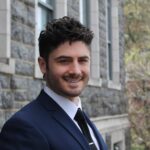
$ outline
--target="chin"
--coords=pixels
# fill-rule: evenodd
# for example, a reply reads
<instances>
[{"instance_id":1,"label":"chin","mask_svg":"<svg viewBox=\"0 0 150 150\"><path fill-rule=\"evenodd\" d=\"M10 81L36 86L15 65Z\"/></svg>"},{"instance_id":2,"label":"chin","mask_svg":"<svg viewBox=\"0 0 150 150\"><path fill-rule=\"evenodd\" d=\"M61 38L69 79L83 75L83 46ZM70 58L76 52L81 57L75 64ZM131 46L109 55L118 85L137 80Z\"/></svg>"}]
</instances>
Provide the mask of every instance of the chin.
<instances>
[{"instance_id":1,"label":"chin","mask_svg":"<svg viewBox=\"0 0 150 150\"><path fill-rule=\"evenodd\" d=\"M78 97L81 93L83 91L71 91L73 92L68 92L68 96L71 97Z\"/></svg>"}]
</instances>

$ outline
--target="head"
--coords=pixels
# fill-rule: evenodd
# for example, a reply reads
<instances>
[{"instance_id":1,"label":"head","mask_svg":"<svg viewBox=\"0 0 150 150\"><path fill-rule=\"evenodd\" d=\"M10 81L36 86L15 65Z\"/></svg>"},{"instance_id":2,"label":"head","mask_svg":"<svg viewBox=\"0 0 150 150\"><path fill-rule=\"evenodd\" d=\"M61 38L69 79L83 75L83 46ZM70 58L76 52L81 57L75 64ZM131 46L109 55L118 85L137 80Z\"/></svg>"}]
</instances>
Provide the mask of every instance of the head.
<instances>
[{"instance_id":1,"label":"head","mask_svg":"<svg viewBox=\"0 0 150 150\"><path fill-rule=\"evenodd\" d=\"M48 23L45 30L41 31L39 39L39 49L40 55L39 59L38 59L41 70L44 75L47 85L55 92L70 99L74 99L74 97L79 96L82 91L87 83L88 81L89 76L90 60L90 45L93 38L93 32L87 28L82 25L81 23L76 20L72 18L67 17L63 17L63 18L53 20L53 21Z\"/></svg>"}]
</instances>

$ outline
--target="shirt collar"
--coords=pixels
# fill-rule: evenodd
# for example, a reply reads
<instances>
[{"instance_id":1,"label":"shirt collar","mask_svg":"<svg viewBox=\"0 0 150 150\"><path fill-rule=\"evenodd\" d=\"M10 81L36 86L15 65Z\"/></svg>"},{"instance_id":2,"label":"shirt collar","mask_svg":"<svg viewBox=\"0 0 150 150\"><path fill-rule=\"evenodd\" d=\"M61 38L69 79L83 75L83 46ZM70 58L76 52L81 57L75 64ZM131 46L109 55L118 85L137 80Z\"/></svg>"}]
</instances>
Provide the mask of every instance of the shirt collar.
<instances>
[{"instance_id":1,"label":"shirt collar","mask_svg":"<svg viewBox=\"0 0 150 150\"><path fill-rule=\"evenodd\" d=\"M70 100L60 95L59 95L50 89L49 87L45 86L44 89L45 93L49 95L63 110L67 113L72 120L74 119L76 113L78 108L82 108L81 103L80 97L77 97L78 101L78 104L76 104Z\"/></svg>"}]
</instances>

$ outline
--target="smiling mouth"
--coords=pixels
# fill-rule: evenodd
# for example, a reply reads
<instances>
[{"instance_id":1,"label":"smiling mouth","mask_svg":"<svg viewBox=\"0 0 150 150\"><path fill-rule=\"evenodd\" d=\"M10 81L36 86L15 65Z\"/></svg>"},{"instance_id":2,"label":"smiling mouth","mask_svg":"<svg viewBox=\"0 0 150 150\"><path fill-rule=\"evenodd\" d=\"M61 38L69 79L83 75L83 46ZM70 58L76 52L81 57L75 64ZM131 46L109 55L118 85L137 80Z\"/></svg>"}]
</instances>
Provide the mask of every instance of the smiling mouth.
<instances>
[{"instance_id":1,"label":"smiling mouth","mask_svg":"<svg viewBox=\"0 0 150 150\"><path fill-rule=\"evenodd\" d=\"M81 79L75 80L70 79L68 80L68 79L64 81L67 81L69 83L77 83L81 81Z\"/></svg>"},{"instance_id":2,"label":"smiling mouth","mask_svg":"<svg viewBox=\"0 0 150 150\"><path fill-rule=\"evenodd\" d=\"M80 82L83 78L82 77L76 78L71 78L67 77L63 79L69 83L76 83Z\"/></svg>"}]
</instances>

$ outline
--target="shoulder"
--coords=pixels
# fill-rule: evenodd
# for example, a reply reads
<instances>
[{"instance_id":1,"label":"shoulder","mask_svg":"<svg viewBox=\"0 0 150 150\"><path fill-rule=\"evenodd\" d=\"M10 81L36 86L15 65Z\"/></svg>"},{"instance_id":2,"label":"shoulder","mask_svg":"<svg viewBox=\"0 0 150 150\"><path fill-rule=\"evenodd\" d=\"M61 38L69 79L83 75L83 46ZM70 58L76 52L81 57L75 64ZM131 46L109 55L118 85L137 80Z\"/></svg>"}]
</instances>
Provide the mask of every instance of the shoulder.
<instances>
[{"instance_id":1,"label":"shoulder","mask_svg":"<svg viewBox=\"0 0 150 150\"><path fill-rule=\"evenodd\" d=\"M40 150L44 148L46 150L50 148L48 148L49 146L47 140L39 127L40 127L43 121L41 116L44 116L43 112L46 110L39 104L38 99L34 100L25 106L17 112L9 119L7 120L2 129L0 135L0 149L11 150L21 149L25 149L29 150L29 144L32 150L33 149Z\"/></svg>"},{"instance_id":2,"label":"shoulder","mask_svg":"<svg viewBox=\"0 0 150 150\"><path fill-rule=\"evenodd\" d=\"M3 127L1 132L0 135L0 149L13 150L17 149L17 148L21 149L25 149L24 148L28 150L29 146L28 148L29 144L31 149L31 146L33 149L40 150L41 147L41 150L44 146L46 150L48 149L48 144L45 138L44 137L37 128L36 128L25 119L18 116L20 115L15 115L7 121Z\"/></svg>"}]
</instances>

